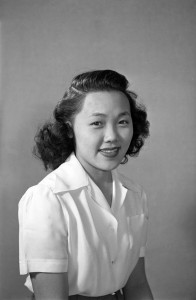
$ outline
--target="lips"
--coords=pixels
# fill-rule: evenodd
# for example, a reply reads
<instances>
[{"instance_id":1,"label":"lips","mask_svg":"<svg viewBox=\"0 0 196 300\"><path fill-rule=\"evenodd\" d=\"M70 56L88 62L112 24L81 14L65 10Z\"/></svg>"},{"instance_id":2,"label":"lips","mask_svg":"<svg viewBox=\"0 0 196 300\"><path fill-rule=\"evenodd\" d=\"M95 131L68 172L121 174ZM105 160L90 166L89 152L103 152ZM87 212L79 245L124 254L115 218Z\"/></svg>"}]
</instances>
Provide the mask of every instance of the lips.
<instances>
[{"instance_id":1,"label":"lips","mask_svg":"<svg viewBox=\"0 0 196 300\"><path fill-rule=\"evenodd\" d=\"M120 148L121 147L111 147L107 148L103 148L98 151L103 155L107 157L114 157L118 155Z\"/></svg>"}]
</instances>

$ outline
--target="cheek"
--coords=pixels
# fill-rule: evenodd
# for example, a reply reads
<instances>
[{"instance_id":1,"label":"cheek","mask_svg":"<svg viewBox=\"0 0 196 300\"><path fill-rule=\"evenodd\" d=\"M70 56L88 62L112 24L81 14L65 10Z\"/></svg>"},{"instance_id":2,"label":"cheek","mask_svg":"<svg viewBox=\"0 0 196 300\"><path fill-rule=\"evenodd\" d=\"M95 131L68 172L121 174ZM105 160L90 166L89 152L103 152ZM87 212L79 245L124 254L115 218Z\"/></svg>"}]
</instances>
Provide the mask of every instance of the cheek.
<instances>
[{"instance_id":1,"label":"cheek","mask_svg":"<svg viewBox=\"0 0 196 300\"><path fill-rule=\"evenodd\" d=\"M86 149L87 152L90 148L92 148L98 144L100 140L99 136L100 135L95 132L91 130L87 127L83 127L81 126L80 128L76 127L75 128L74 134L75 138L75 142L77 147L80 148Z\"/></svg>"},{"instance_id":2,"label":"cheek","mask_svg":"<svg viewBox=\"0 0 196 300\"><path fill-rule=\"evenodd\" d=\"M129 137L129 143L130 143L133 137L133 124L131 124L131 127L129 129L129 135L128 133Z\"/></svg>"},{"instance_id":3,"label":"cheek","mask_svg":"<svg viewBox=\"0 0 196 300\"><path fill-rule=\"evenodd\" d=\"M81 148L81 147L85 142L86 139L84 133L83 135L83 131L77 129L79 128L75 127L74 130L74 134L75 144L77 148Z\"/></svg>"},{"instance_id":4,"label":"cheek","mask_svg":"<svg viewBox=\"0 0 196 300\"><path fill-rule=\"evenodd\" d=\"M121 137L125 143L130 144L131 141L133 136L133 131L131 128L130 130L124 131L122 132Z\"/></svg>"},{"instance_id":5,"label":"cheek","mask_svg":"<svg viewBox=\"0 0 196 300\"><path fill-rule=\"evenodd\" d=\"M131 141L133 137L133 131L132 129L129 135L129 140L131 143Z\"/></svg>"},{"instance_id":6,"label":"cheek","mask_svg":"<svg viewBox=\"0 0 196 300\"><path fill-rule=\"evenodd\" d=\"M86 144L86 147L88 147L88 140L86 135L84 134L86 133L81 133L77 134L76 132L75 137L75 143L78 148L84 148Z\"/></svg>"}]
</instances>

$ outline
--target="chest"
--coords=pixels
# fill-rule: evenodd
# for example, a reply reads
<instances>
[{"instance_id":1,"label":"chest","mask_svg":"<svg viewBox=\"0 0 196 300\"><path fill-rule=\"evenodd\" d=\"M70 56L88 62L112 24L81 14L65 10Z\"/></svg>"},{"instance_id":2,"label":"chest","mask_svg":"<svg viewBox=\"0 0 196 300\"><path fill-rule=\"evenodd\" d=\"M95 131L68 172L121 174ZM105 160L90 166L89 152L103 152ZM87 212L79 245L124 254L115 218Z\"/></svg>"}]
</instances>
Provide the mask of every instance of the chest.
<instances>
[{"instance_id":1,"label":"chest","mask_svg":"<svg viewBox=\"0 0 196 300\"><path fill-rule=\"evenodd\" d=\"M139 241L144 227L144 213L133 215L131 211L129 211L132 207L126 203L131 201L127 195L123 205L116 210L112 210L109 206L105 204L106 199L93 199L87 190L84 190L77 194L73 193L69 193L64 196L66 197L61 197L62 205L65 217L65 222L67 225L68 235L73 243L73 245L80 244L87 240L89 245L94 245L93 247L104 245L111 249L123 244L127 247L132 239Z\"/></svg>"}]
</instances>

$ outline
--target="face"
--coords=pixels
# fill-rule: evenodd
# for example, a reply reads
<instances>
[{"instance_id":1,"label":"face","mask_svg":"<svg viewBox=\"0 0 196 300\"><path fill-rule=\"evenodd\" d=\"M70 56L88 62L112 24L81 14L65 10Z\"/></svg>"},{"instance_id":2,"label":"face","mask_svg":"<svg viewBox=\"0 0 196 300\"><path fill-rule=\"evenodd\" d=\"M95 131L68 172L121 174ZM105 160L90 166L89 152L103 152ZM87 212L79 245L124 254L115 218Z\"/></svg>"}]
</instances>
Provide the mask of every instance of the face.
<instances>
[{"instance_id":1,"label":"face","mask_svg":"<svg viewBox=\"0 0 196 300\"><path fill-rule=\"evenodd\" d=\"M76 151L76 156L80 162L89 174L94 175L98 172L103 171L110 171L118 166L124 158L130 144L133 134L133 128L129 102L126 96L122 92L116 91L101 91L99 92L93 92L88 94L85 98L82 110L76 115L72 125L73 125L73 129L75 138Z\"/></svg>"}]
</instances>

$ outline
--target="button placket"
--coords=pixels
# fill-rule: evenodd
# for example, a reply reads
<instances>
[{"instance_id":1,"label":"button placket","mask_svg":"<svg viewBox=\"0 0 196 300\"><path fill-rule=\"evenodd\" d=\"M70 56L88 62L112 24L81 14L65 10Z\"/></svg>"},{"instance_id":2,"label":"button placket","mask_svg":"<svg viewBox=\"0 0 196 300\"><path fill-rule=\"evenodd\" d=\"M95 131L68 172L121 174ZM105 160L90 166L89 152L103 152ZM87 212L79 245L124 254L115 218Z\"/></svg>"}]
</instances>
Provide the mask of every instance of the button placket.
<instances>
[{"instance_id":1,"label":"button placket","mask_svg":"<svg viewBox=\"0 0 196 300\"><path fill-rule=\"evenodd\" d=\"M118 222L116 218L113 214L111 209L105 206L105 207L101 205L99 201L100 210L102 210L103 217L104 217L106 222L100 223L100 218L98 221L98 216L94 215L94 219L95 221L96 219L99 224L99 231L102 235L105 241L109 252L109 256L112 264L114 264L115 263L118 249L118 239L117 235L118 227ZM90 183L87 189L90 197L90 198L94 200L97 204L97 200L95 198L94 192L92 187ZM98 189L97 191L98 195L96 195L97 198L98 196L102 197L102 195Z\"/></svg>"},{"instance_id":2,"label":"button placket","mask_svg":"<svg viewBox=\"0 0 196 300\"><path fill-rule=\"evenodd\" d=\"M117 233L117 229L118 225L117 220L113 220L113 224L110 224L108 229L109 246L110 255L111 259L111 263L114 264L116 260L117 256L118 244Z\"/></svg>"}]
</instances>

